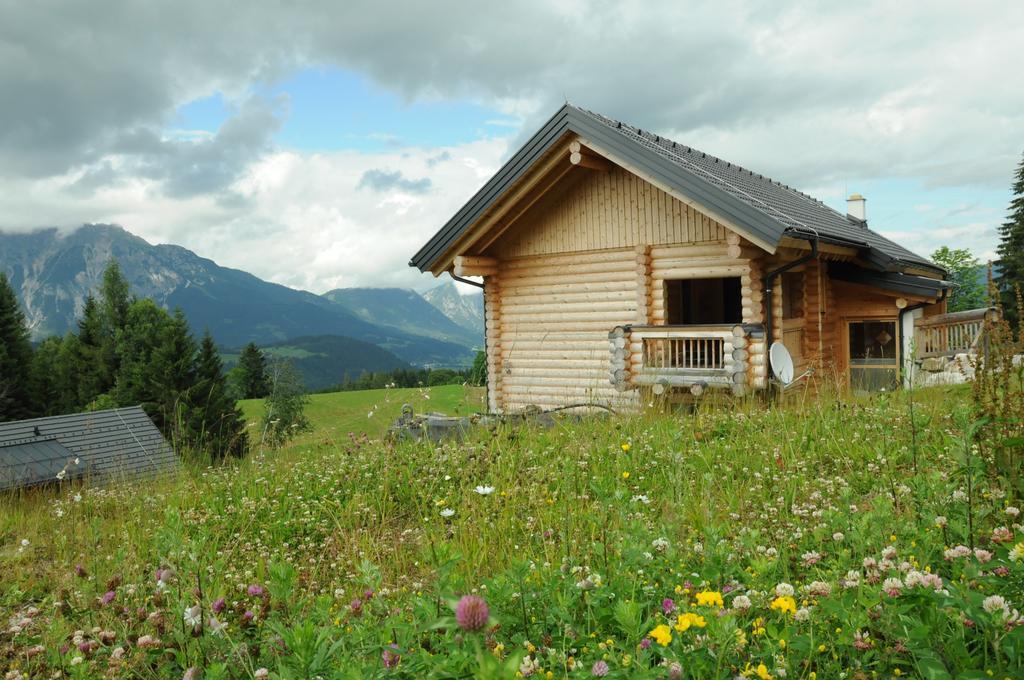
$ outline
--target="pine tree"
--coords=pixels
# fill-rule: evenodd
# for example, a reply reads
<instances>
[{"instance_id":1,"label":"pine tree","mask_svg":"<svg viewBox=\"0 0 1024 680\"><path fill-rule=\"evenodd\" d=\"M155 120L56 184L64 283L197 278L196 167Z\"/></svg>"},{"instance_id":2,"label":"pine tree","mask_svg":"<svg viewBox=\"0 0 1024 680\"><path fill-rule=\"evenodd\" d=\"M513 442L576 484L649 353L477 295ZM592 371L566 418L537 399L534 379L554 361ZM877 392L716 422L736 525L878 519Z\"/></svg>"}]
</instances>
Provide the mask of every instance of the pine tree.
<instances>
[{"instance_id":1,"label":"pine tree","mask_svg":"<svg viewBox=\"0 0 1024 680\"><path fill-rule=\"evenodd\" d=\"M118 262L112 259L105 270L101 282L97 316L99 320L99 339L102 376L106 383L105 387L109 389L118 373L120 366L120 358L118 354L118 339L126 324L133 299L130 293L130 287L119 266Z\"/></svg>"},{"instance_id":2,"label":"pine tree","mask_svg":"<svg viewBox=\"0 0 1024 680\"><path fill-rule=\"evenodd\" d=\"M196 363L196 384L193 390L194 418L193 429L207 454L214 459L221 459L229 455L238 457L243 456L247 446L244 418L229 391L222 363L211 335L207 330L201 342Z\"/></svg>"},{"instance_id":3,"label":"pine tree","mask_svg":"<svg viewBox=\"0 0 1024 680\"><path fill-rule=\"evenodd\" d=\"M1021 310L1017 310L1017 288L1024 292L1024 155L1017 169L1012 187L1013 198L1010 202L1008 220L998 229L1001 240L997 250L999 257L999 269L996 281L1002 297L1002 303L1006 317L1015 326L1019 323Z\"/></svg>"},{"instance_id":4,"label":"pine tree","mask_svg":"<svg viewBox=\"0 0 1024 680\"><path fill-rule=\"evenodd\" d=\"M108 365L104 360L104 348L105 326L103 314L96 299L91 294L86 297L82 315L77 324L78 330L76 341L68 345L69 353L65 360L73 361L75 370L78 376L76 389L78 394L76 401L81 408L94 400L101 394L110 392L114 386L116 376L113 365Z\"/></svg>"},{"instance_id":5,"label":"pine tree","mask_svg":"<svg viewBox=\"0 0 1024 680\"><path fill-rule=\"evenodd\" d=\"M15 420L32 417L34 411L30 400L29 379L32 350L24 315L20 307L13 288L10 284L5 273L0 272L0 422L7 420Z\"/></svg>"},{"instance_id":6,"label":"pine tree","mask_svg":"<svg viewBox=\"0 0 1024 680\"><path fill-rule=\"evenodd\" d=\"M266 366L266 359L264 354L255 343L251 342L244 347L240 356L238 366L240 370L240 391L243 399L263 398L269 394L269 387Z\"/></svg>"},{"instance_id":7,"label":"pine tree","mask_svg":"<svg viewBox=\"0 0 1024 680\"><path fill-rule=\"evenodd\" d=\"M196 346L183 313L178 309L161 330L159 343L152 356L152 362L147 373L147 380L152 386L158 402L158 427L179 445L190 446L197 445L196 434L190 426L194 422L191 391L196 382L195 364L196 358Z\"/></svg>"}]
</instances>

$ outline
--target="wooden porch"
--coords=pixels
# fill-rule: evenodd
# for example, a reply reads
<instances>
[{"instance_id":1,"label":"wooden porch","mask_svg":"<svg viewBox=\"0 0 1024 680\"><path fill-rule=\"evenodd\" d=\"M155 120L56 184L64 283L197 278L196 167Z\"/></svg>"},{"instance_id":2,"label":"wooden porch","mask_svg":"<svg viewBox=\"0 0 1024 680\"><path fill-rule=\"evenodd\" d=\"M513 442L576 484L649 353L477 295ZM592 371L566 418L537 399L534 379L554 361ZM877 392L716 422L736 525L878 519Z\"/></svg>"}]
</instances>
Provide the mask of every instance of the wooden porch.
<instances>
[{"instance_id":1,"label":"wooden porch","mask_svg":"<svg viewBox=\"0 0 1024 680\"><path fill-rule=\"evenodd\" d=\"M767 385L766 347L763 327L759 324L725 324L721 325L629 325L616 327L609 334L611 358L610 381L619 392L648 386L657 395L671 388L683 388L698 396L707 388L728 389L734 394L741 395L752 389Z\"/></svg>"}]
</instances>

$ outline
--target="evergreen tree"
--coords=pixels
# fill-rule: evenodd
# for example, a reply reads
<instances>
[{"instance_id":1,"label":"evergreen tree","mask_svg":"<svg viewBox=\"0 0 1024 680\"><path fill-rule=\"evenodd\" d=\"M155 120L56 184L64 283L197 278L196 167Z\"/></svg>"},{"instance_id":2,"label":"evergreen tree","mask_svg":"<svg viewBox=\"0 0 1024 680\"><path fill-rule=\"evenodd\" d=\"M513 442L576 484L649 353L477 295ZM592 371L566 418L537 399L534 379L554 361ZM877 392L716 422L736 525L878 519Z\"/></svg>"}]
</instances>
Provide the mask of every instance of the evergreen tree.
<instances>
[{"instance_id":1,"label":"evergreen tree","mask_svg":"<svg viewBox=\"0 0 1024 680\"><path fill-rule=\"evenodd\" d=\"M160 333L159 343L152 356L152 362L146 379L151 384L158 403L158 426L179 445L190 446L198 445L197 434L191 426L194 422L191 391L196 382L196 344L190 333L186 319L180 309L176 309Z\"/></svg>"},{"instance_id":2,"label":"evergreen tree","mask_svg":"<svg viewBox=\"0 0 1024 680\"><path fill-rule=\"evenodd\" d=\"M0 272L0 422L7 420L15 420L32 417L33 413L33 406L30 399L29 378L32 350L24 315L20 307L13 288L10 284L5 273Z\"/></svg>"},{"instance_id":3,"label":"evergreen tree","mask_svg":"<svg viewBox=\"0 0 1024 680\"><path fill-rule=\"evenodd\" d=\"M953 287L949 293L947 308L949 312L955 312L979 308L986 305L986 294L983 271L979 261L969 250L960 248L952 249L943 245L931 255L932 261L946 269L948 273L949 280Z\"/></svg>"},{"instance_id":4,"label":"evergreen tree","mask_svg":"<svg viewBox=\"0 0 1024 680\"><path fill-rule=\"evenodd\" d=\"M255 343L251 342L244 347L239 358L238 366L240 370L240 390L243 399L263 398L269 394L269 388L266 365L266 359L264 354Z\"/></svg>"},{"instance_id":5,"label":"evergreen tree","mask_svg":"<svg viewBox=\"0 0 1024 680\"><path fill-rule=\"evenodd\" d=\"M105 391L111 387L119 371L120 359L118 352L118 339L128 320L129 311L133 301L130 291L130 287L121 270L117 261L112 259L105 270L101 282L98 308L100 357Z\"/></svg>"},{"instance_id":6,"label":"evergreen tree","mask_svg":"<svg viewBox=\"0 0 1024 680\"><path fill-rule=\"evenodd\" d=\"M1024 156L1016 171L1012 189L1013 197L1010 203L1008 220L998 229L1001 240L997 250L999 257L999 269L996 281L1002 297L1003 306L1006 317L1015 326L1019 323L1021 310L1017 309L1017 288L1024 294Z\"/></svg>"},{"instance_id":7,"label":"evergreen tree","mask_svg":"<svg viewBox=\"0 0 1024 680\"><path fill-rule=\"evenodd\" d=\"M78 332L76 341L68 346L68 355L65 359L74 363L74 369L78 377L76 390L78 394L77 402L81 407L89 403L101 394L109 392L114 386L116 375L113 371L113 366L104 361L104 350L105 326L103 314L96 299L91 294L86 297L82 315L77 324Z\"/></svg>"},{"instance_id":8,"label":"evergreen tree","mask_svg":"<svg viewBox=\"0 0 1024 680\"><path fill-rule=\"evenodd\" d=\"M196 382L193 395L195 423L193 427L207 454L216 460L230 455L238 457L244 454L247 444L244 418L228 388L222 363L213 340L207 330L201 342L196 364Z\"/></svg>"}]
</instances>

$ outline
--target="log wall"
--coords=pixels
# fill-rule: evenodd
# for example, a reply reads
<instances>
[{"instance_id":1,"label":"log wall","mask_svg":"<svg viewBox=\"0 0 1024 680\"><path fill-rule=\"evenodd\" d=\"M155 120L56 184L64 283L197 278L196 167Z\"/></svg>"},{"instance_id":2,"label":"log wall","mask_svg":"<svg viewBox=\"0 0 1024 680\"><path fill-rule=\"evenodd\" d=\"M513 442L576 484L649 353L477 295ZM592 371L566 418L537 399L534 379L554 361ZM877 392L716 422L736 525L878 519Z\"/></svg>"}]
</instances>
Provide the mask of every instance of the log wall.
<instances>
[{"instance_id":1,"label":"log wall","mask_svg":"<svg viewBox=\"0 0 1024 680\"><path fill-rule=\"evenodd\" d=\"M638 245L651 245L724 241L729 232L723 225L697 211L626 170L616 166L606 171L572 170L583 174L568 184L566 190L540 202L521 219L522 224L514 227L491 248L501 257L508 258L536 255L634 247Z\"/></svg>"},{"instance_id":2,"label":"log wall","mask_svg":"<svg viewBox=\"0 0 1024 680\"><path fill-rule=\"evenodd\" d=\"M500 289L500 315L487 317L494 325L488 336L488 347L500 376L492 388L493 408L509 411L533 405L545 408L576 402L597 402L620 408L636 407L638 398L635 392L617 392L609 380L608 332L615 326L636 323L638 314L637 253L633 247L613 250L501 260L498 277L488 277L485 290L497 297Z\"/></svg>"}]
</instances>

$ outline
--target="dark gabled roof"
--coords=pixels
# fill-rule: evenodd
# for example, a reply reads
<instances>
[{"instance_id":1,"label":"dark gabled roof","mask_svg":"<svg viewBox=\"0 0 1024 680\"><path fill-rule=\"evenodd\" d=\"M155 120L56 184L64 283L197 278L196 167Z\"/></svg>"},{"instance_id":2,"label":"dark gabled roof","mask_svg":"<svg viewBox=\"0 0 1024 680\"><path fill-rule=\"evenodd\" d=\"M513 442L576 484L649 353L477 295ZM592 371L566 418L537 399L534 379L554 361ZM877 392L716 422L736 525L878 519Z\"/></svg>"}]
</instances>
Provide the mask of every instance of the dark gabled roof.
<instances>
[{"instance_id":1,"label":"dark gabled roof","mask_svg":"<svg viewBox=\"0 0 1024 680\"><path fill-rule=\"evenodd\" d=\"M114 476L139 476L172 469L177 466L177 456L140 406L0 423L0 490L38 484L59 479L57 475L63 470L65 479L87 476L98 479Z\"/></svg>"},{"instance_id":2,"label":"dark gabled roof","mask_svg":"<svg viewBox=\"0 0 1024 680\"><path fill-rule=\"evenodd\" d=\"M673 188L746 231L745 235L774 249L785 235L806 239L815 234L826 242L858 248L867 263L881 270L898 271L909 266L944 274L944 270L922 257L866 228L864 223L835 211L812 197L766 177L694 149L589 111L565 104L413 257L409 265L428 271L446 252L501 195L527 172L532 164L571 131L612 155Z\"/></svg>"}]
</instances>

